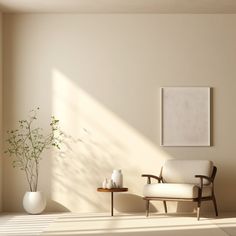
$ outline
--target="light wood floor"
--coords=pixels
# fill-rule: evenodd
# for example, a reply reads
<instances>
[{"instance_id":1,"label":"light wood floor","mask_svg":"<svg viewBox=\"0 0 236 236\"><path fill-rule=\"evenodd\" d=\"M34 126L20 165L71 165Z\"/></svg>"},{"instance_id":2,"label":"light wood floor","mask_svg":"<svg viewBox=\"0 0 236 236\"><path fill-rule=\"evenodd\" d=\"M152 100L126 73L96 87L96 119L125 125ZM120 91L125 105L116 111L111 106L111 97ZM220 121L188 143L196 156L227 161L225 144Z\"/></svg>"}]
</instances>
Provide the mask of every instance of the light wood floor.
<instances>
[{"instance_id":1,"label":"light wood floor","mask_svg":"<svg viewBox=\"0 0 236 236\"><path fill-rule=\"evenodd\" d=\"M236 213L221 213L219 218L213 218L213 214L207 218L206 216L197 221L195 215L189 214L154 214L147 218L142 214L116 215L110 218L109 213L84 214L72 213L51 213L39 215L13 214L2 213L0 216L0 235L32 235L30 236L42 235L46 236L53 235L72 235L99 236L103 235L106 236L110 235L117 236L152 236L156 235L161 236L167 236L171 235L178 236L202 236L206 235L213 236L224 236L228 235L232 236L236 236Z\"/></svg>"}]
</instances>

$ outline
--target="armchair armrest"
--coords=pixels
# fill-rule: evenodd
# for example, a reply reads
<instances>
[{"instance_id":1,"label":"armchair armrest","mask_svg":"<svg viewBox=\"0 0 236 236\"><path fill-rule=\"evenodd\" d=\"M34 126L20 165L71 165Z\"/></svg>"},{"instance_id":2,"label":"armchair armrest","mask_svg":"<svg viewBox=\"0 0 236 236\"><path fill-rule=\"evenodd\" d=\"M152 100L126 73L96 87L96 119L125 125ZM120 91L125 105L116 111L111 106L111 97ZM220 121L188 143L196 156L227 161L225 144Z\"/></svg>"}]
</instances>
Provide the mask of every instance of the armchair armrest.
<instances>
[{"instance_id":1,"label":"armchair armrest","mask_svg":"<svg viewBox=\"0 0 236 236\"><path fill-rule=\"evenodd\" d=\"M142 174L141 177L147 177L148 178L147 183L150 184L151 182L151 178L158 180L158 184L159 183L162 181L162 177L159 177L154 175L146 174Z\"/></svg>"},{"instance_id":2,"label":"armchair armrest","mask_svg":"<svg viewBox=\"0 0 236 236\"><path fill-rule=\"evenodd\" d=\"M209 181L211 183L213 183L213 179L210 177L202 175L195 175L195 178L200 178L200 188L204 187L203 186L203 179L205 179Z\"/></svg>"},{"instance_id":3,"label":"armchair armrest","mask_svg":"<svg viewBox=\"0 0 236 236\"><path fill-rule=\"evenodd\" d=\"M195 175L196 178L200 178L208 180L209 182L213 182L213 179L210 177L202 175Z\"/></svg>"}]
</instances>

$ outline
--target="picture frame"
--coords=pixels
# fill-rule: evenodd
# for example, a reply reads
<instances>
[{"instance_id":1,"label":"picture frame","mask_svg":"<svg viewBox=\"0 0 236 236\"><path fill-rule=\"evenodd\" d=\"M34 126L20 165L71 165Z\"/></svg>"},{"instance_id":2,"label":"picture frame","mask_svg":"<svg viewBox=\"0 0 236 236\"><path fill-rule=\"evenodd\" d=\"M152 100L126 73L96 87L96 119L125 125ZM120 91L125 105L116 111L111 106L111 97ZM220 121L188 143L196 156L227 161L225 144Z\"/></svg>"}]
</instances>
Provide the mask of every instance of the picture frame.
<instances>
[{"instance_id":1,"label":"picture frame","mask_svg":"<svg viewBox=\"0 0 236 236\"><path fill-rule=\"evenodd\" d=\"M160 87L161 105L161 146L211 146L211 136L210 138L211 130L211 123L210 125L211 117L211 87Z\"/></svg>"}]
</instances>

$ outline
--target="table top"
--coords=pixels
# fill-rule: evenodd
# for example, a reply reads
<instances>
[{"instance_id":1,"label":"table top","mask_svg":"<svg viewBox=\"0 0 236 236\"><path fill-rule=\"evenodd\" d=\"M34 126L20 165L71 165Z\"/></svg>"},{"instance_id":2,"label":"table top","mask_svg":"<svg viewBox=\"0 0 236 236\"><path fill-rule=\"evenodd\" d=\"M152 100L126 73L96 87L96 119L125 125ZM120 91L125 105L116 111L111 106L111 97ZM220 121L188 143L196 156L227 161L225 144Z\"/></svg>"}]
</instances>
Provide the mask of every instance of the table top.
<instances>
[{"instance_id":1,"label":"table top","mask_svg":"<svg viewBox=\"0 0 236 236\"><path fill-rule=\"evenodd\" d=\"M128 188L124 188L126 187L122 188L113 188L109 189L105 188L106 189L102 188L97 188L97 191L102 192L124 192L128 191Z\"/></svg>"}]
</instances>

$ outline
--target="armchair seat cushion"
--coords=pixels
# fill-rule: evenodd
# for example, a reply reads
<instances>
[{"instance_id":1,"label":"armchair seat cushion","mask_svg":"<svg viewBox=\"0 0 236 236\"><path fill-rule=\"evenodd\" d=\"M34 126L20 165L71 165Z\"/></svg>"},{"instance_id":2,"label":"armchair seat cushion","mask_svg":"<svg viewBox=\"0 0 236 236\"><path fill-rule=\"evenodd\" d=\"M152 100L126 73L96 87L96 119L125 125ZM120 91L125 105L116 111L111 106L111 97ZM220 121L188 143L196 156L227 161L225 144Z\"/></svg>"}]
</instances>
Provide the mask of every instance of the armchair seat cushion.
<instances>
[{"instance_id":1,"label":"armchair seat cushion","mask_svg":"<svg viewBox=\"0 0 236 236\"><path fill-rule=\"evenodd\" d=\"M198 189L199 189L197 185L191 184L165 183L160 183L156 184L146 184L144 187L143 191L143 195L146 197L150 197L169 198L198 198ZM207 185L203 187L202 197L210 197L212 188L211 185Z\"/></svg>"}]
</instances>

